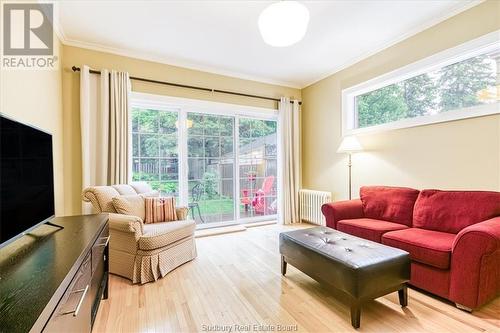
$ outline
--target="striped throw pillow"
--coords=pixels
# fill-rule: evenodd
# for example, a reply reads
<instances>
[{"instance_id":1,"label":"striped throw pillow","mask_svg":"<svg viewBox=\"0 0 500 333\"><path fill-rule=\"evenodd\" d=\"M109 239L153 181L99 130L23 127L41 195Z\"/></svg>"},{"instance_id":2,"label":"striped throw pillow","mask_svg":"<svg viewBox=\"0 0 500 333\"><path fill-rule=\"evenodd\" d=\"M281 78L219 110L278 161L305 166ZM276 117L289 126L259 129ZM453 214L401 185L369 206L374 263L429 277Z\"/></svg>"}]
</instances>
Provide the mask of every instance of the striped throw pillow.
<instances>
[{"instance_id":1,"label":"striped throw pillow","mask_svg":"<svg viewBox=\"0 0 500 333\"><path fill-rule=\"evenodd\" d=\"M145 197L145 218L144 223L153 223L162 222L173 221L177 220L175 205L175 197Z\"/></svg>"}]
</instances>

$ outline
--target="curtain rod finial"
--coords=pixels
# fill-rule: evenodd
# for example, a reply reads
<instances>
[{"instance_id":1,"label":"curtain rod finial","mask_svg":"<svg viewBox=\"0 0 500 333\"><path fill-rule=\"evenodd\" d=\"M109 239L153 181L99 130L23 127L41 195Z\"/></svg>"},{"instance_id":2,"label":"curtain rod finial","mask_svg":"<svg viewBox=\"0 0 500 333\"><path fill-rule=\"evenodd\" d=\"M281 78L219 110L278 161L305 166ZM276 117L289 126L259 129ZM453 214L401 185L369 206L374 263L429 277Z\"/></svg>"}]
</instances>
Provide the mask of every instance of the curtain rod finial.
<instances>
[{"instance_id":1,"label":"curtain rod finial","mask_svg":"<svg viewBox=\"0 0 500 333\"><path fill-rule=\"evenodd\" d=\"M80 68L76 67L77 66L72 66L72 68L71 68L74 72L79 71L80 71Z\"/></svg>"}]
</instances>

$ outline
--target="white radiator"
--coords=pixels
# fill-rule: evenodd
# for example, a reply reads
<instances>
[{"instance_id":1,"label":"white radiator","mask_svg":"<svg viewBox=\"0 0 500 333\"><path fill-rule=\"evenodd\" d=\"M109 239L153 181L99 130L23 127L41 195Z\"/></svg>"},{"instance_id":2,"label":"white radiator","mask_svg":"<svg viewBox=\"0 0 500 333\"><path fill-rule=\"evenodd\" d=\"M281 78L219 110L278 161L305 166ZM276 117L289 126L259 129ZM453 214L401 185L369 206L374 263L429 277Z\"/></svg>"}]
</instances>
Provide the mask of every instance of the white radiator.
<instances>
[{"instance_id":1,"label":"white radiator","mask_svg":"<svg viewBox=\"0 0 500 333\"><path fill-rule=\"evenodd\" d=\"M321 211L321 206L326 203L331 202L331 193L329 192L301 189L299 192L299 204L300 216L301 220L311 223L324 226L326 223L325 218Z\"/></svg>"}]
</instances>

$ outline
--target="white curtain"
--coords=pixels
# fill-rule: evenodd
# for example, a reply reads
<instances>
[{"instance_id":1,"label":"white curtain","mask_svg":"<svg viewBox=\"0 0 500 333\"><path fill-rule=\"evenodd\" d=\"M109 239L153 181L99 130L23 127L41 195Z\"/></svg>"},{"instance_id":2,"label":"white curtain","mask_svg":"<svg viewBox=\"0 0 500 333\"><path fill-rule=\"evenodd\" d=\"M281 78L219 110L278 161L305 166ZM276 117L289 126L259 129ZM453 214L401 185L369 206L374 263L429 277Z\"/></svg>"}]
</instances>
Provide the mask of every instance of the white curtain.
<instances>
[{"instance_id":1,"label":"white curtain","mask_svg":"<svg viewBox=\"0 0 500 333\"><path fill-rule=\"evenodd\" d=\"M132 150L131 139L130 102L130 94L131 88L129 74L125 72L120 72L112 71L110 77L110 118L109 155L108 178L108 184L119 184L128 183L131 179L130 163Z\"/></svg>"},{"instance_id":2,"label":"white curtain","mask_svg":"<svg viewBox=\"0 0 500 333\"><path fill-rule=\"evenodd\" d=\"M300 107L298 101L294 100L292 104L289 98L282 97L279 103L279 113L281 128L282 174L282 194L280 202L282 203L281 216L283 224L300 223L299 212L298 194L300 187L300 132L299 111Z\"/></svg>"},{"instance_id":3,"label":"white curtain","mask_svg":"<svg viewBox=\"0 0 500 333\"><path fill-rule=\"evenodd\" d=\"M80 81L80 113L82 156L82 184L83 188L94 185L108 185L128 182L130 175L131 144L130 146L131 131L129 117L130 109L130 95L131 87L128 73L105 70L101 70L101 75L90 74L88 65L82 67ZM83 203L83 213L90 213L90 205Z\"/></svg>"}]
</instances>

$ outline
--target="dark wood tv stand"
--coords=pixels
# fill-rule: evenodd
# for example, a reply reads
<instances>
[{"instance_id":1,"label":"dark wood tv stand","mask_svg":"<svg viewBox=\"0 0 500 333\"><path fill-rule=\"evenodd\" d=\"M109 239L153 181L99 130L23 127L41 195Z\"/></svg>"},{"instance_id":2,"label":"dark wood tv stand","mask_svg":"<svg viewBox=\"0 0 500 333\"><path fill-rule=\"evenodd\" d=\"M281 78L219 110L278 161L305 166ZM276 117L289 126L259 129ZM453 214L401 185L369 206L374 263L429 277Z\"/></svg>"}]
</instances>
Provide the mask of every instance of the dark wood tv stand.
<instances>
[{"instance_id":1,"label":"dark wood tv stand","mask_svg":"<svg viewBox=\"0 0 500 333\"><path fill-rule=\"evenodd\" d=\"M49 222L64 227L60 229L49 225L43 225L0 249L0 332L90 332L101 300L108 297L108 276L109 268L108 259L109 243L108 214L64 217L55 218Z\"/></svg>"}]
</instances>

